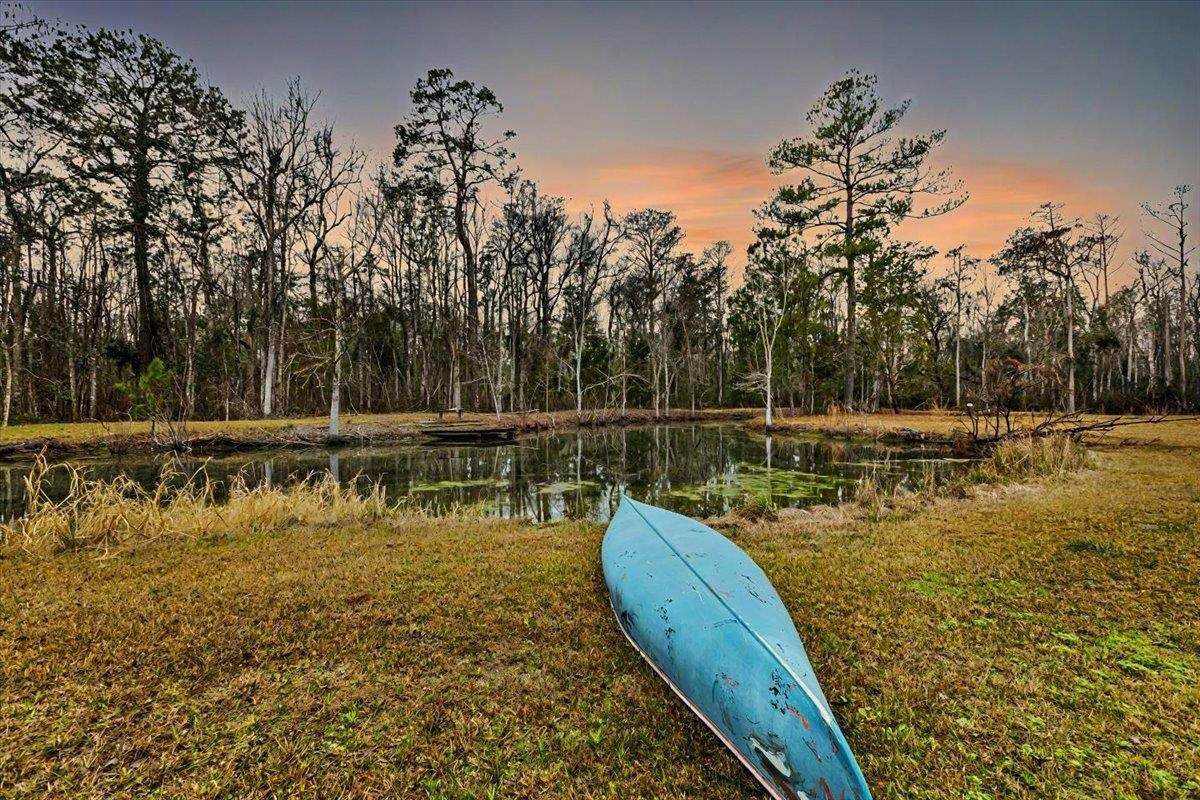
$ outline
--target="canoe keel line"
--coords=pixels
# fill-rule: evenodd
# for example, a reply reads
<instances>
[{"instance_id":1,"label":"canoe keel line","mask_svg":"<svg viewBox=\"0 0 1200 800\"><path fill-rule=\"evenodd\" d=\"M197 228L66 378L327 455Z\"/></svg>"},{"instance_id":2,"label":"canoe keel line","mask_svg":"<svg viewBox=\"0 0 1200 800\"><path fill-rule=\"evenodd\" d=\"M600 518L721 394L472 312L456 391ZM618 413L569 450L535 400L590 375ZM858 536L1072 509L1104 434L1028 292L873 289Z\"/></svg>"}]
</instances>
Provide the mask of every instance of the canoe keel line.
<instances>
[{"instance_id":1,"label":"canoe keel line","mask_svg":"<svg viewBox=\"0 0 1200 800\"><path fill-rule=\"evenodd\" d=\"M719 533L686 517L624 498L603 540L602 563L614 613L622 632L653 669L707 725L776 800L870 800L871 795L815 677L791 618L765 575L743 551Z\"/></svg>"}]
</instances>

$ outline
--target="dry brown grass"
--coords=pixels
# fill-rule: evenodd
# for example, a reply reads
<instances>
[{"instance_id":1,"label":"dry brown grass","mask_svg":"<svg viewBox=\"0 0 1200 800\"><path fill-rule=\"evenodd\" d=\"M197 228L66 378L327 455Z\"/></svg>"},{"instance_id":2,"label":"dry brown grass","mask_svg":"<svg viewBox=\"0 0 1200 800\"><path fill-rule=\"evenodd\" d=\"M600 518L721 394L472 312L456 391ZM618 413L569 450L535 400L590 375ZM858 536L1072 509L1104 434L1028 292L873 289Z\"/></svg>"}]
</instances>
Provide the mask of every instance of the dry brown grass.
<instances>
[{"instance_id":1,"label":"dry brown grass","mask_svg":"<svg viewBox=\"0 0 1200 800\"><path fill-rule=\"evenodd\" d=\"M179 473L171 462L164 466L156 487L150 491L123 475L111 480L92 479L85 468L69 464L50 465L40 456L25 479L27 503L25 515L0 527L0 546L32 552L57 552L84 548L101 550L164 539L194 539L233 534L276 531L300 525L326 527L354 522L365 523L400 513L402 506L387 500L382 486L374 484L343 486L327 473L287 487L262 484L250 487L241 475L234 478L222 503L216 500L217 486L202 470L190 476ZM45 491L51 469L69 473L69 488L62 500L50 500Z\"/></svg>"},{"instance_id":2,"label":"dry brown grass","mask_svg":"<svg viewBox=\"0 0 1200 800\"><path fill-rule=\"evenodd\" d=\"M145 797L677 798L759 798L733 759L627 646L612 619L597 559L603 527L579 522L540 526L491 520L384 518L368 524L296 525L263 534L193 538L162 546L118 548L105 560L84 549L48 558L0 554L0 797ZM867 516L829 509L737 524L726 531L764 568L787 604L876 797L968 800L1191 798L1200 786L1200 449L1173 440L1154 446L1098 450L1090 469L1060 479L939 499L910 513Z\"/></svg>"},{"instance_id":3,"label":"dry brown grass","mask_svg":"<svg viewBox=\"0 0 1200 800\"><path fill-rule=\"evenodd\" d=\"M866 413L837 411L831 414L815 415L780 416L775 419L775 431L782 433L818 434L845 437L880 438L902 431L916 431L936 436L951 437L966 431L966 417L953 411L939 410L935 411L906 411L896 414L890 412ZM1175 416L1158 423L1149 423L1149 416L1123 416L1122 420L1142 420L1146 423L1121 427L1107 434L1090 436L1087 441L1091 444L1109 444L1117 442L1163 448L1200 448L1200 425L1194 417ZM1045 419L1045 414L1017 413L1011 418L1015 428L1028 428ZM1080 417L1083 422L1093 422L1118 416L1085 414ZM761 429L765 421L761 414L746 423L747 427Z\"/></svg>"},{"instance_id":4,"label":"dry brown grass","mask_svg":"<svg viewBox=\"0 0 1200 800\"><path fill-rule=\"evenodd\" d=\"M1062 477L1086 466L1088 462L1087 450L1078 440L1065 435L1053 435L1039 438L1027 437L1003 441L993 449L989 456L978 464L969 476L981 482L996 483Z\"/></svg>"}]
</instances>

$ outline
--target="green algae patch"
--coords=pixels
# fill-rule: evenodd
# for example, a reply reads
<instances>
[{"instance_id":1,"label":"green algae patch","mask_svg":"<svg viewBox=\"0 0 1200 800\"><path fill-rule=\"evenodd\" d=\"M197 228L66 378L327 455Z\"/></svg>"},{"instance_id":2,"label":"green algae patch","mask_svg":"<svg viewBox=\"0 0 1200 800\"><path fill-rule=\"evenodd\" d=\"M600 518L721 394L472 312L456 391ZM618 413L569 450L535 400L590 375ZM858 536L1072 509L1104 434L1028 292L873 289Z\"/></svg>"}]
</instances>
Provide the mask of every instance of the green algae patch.
<instances>
[{"instance_id":1,"label":"green algae patch","mask_svg":"<svg viewBox=\"0 0 1200 800\"><path fill-rule=\"evenodd\" d=\"M736 472L709 479L704 483L672 488L668 493L672 496L695 501L717 498L740 501L751 500L778 500L796 502L824 500L840 490L852 488L856 483L855 479L837 475L821 474L783 468L769 468L754 464L738 464Z\"/></svg>"},{"instance_id":2,"label":"green algae patch","mask_svg":"<svg viewBox=\"0 0 1200 800\"><path fill-rule=\"evenodd\" d=\"M409 492L431 492L469 488L503 488L510 485L509 481L502 479L486 478L478 479L450 480L416 483L409 487Z\"/></svg>"}]
</instances>

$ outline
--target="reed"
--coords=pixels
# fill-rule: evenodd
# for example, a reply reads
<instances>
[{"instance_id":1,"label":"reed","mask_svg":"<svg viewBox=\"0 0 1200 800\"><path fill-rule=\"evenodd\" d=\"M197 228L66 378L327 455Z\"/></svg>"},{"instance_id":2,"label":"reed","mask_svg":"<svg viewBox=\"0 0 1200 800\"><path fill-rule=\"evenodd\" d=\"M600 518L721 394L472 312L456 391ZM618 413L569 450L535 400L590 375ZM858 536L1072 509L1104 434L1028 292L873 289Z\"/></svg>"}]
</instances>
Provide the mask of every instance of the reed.
<instances>
[{"instance_id":1,"label":"reed","mask_svg":"<svg viewBox=\"0 0 1200 800\"><path fill-rule=\"evenodd\" d=\"M250 485L242 474L229 483L227 500L217 500L219 486L201 469L187 476L172 461L165 465L156 484L149 490L124 475L108 480L91 478L86 468L67 463L51 465L40 455L25 480L27 504L24 516L0 527L0 545L7 549L14 548L30 552L59 552L82 549L106 550L128 544L166 539L197 539L252 532L270 532L297 526L323 527L375 520L401 513L418 513L409 506L388 500L381 484L356 481L344 486L328 474L311 475L292 486ZM61 500L52 500L47 491L54 470L68 473L68 490Z\"/></svg>"}]
</instances>

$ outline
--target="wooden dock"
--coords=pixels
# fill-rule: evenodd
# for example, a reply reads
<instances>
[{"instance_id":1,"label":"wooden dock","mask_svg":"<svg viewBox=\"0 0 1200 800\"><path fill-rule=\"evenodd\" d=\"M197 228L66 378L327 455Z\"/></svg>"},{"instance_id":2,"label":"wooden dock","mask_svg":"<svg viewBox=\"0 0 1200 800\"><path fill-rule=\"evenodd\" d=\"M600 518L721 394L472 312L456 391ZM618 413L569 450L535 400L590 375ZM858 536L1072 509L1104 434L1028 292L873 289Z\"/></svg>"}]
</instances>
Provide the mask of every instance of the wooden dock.
<instances>
[{"instance_id":1,"label":"wooden dock","mask_svg":"<svg viewBox=\"0 0 1200 800\"><path fill-rule=\"evenodd\" d=\"M420 432L440 442L473 443L491 443L515 440L517 430L517 426L492 426L467 423L466 424L423 427Z\"/></svg>"}]
</instances>

